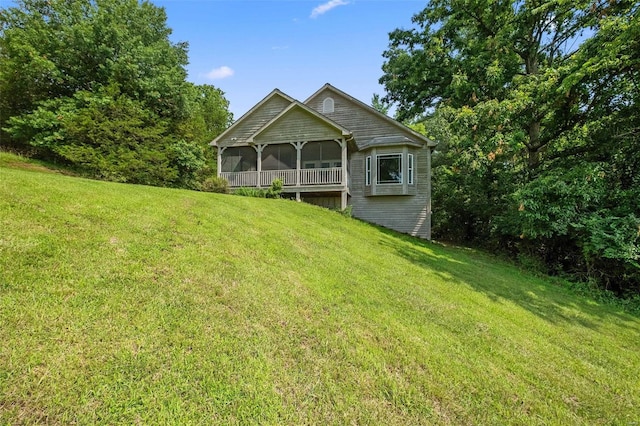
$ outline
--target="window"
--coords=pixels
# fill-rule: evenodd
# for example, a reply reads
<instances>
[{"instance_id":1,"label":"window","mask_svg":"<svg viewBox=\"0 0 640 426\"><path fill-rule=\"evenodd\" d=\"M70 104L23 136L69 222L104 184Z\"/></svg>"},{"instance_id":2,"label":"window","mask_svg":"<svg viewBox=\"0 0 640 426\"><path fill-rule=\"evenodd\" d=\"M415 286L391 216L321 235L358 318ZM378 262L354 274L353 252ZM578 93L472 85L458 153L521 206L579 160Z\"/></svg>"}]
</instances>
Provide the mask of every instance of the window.
<instances>
[{"instance_id":1,"label":"window","mask_svg":"<svg viewBox=\"0 0 640 426\"><path fill-rule=\"evenodd\" d=\"M386 154L377 156L377 184L389 184L402 183L402 154Z\"/></svg>"},{"instance_id":2,"label":"window","mask_svg":"<svg viewBox=\"0 0 640 426\"><path fill-rule=\"evenodd\" d=\"M370 186L371 184L371 156L367 156L365 162L365 182L366 186Z\"/></svg>"},{"instance_id":3,"label":"window","mask_svg":"<svg viewBox=\"0 0 640 426\"><path fill-rule=\"evenodd\" d=\"M408 154L408 167L407 171L408 179L408 183L409 185L413 185L414 181L414 161L413 154Z\"/></svg>"},{"instance_id":4,"label":"window","mask_svg":"<svg viewBox=\"0 0 640 426\"><path fill-rule=\"evenodd\" d=\"M334 111L334 101L332 98L328 97L324 99L323 104L322 112L325 113L333 113Z\"/></svg>"},{"instance_id":5,"label":"window","mask_svg":"<svg viewBox=\"0 0 640 426\"><path fill-rule=\"evenodd\" d=\"M320 167L323 168L330 168L330 163L328 162L322 162Z\"/></svg>"},{"instance_id":6,"label":"window","mask_svg":"<svg viewBox=\"0 0 640 426\"><path fill-rule=\"evenodd\" d=\"M315 163L311 162L307 163L305 163L304 166L305 169L314 169L315 167Z\"/></svg>"},{"instance_id":7,"label":"window","mask_svg":"<svg viewBox=\"0 0 640 426\"><path fill-rule=\"evenodd\" d=\"M333 167L337 167L336 168L342 167L342 162L340 161L335 162L333 163Z\"/></svg>"}]
</instances>

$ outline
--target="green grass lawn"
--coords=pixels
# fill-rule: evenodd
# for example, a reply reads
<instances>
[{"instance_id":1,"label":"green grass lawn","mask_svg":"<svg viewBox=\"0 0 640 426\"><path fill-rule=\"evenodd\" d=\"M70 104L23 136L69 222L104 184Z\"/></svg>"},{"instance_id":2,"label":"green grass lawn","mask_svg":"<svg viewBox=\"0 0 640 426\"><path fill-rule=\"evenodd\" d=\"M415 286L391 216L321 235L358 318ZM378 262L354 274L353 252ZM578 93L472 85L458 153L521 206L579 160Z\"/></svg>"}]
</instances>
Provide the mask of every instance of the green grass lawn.
<instances>
[{"instance_id":1,"label":"green grass lawn","mask_svg":"<svg viewBox=\"0 0 640 426\"><path fill-rule=\"evenodd\" d=\"M0 424L44 423L59 424L412 424L604 424L637 425L640 418L640 319L575 295L549 280L535 277L490 256L472 250L442 246L389 232L323 209L291 201L258 199L84 180L24 165L13 156L0 153Z\"/></svg>"}]
</instances>

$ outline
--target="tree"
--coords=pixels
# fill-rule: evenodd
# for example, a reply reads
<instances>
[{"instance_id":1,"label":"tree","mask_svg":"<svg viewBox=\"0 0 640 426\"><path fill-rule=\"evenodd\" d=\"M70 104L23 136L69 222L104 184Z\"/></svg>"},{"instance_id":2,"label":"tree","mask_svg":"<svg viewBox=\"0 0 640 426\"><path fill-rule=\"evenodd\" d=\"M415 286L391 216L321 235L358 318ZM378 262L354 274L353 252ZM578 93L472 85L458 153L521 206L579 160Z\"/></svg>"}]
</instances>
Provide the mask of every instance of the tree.
<instances>
[{"instance_id":1,"label":"tree","mask_svg":"<svg viewBox=\"0 0 640 426\"><path fill-rule=\"evenodd\" d=\"M233 116L228 109L229 103L224 96L224 92L212 85L194 85L190 83L185 91L187 99L188 119L182 122L179 131L183 138L194 142L202 151L206 167L201 170L202 175L215 175L217 164L217 158L209 143L232 123Z\"/></svg>"},{"instance_id":2,"label":"tree","mask_svg":"<svg viewBox=\"0 0 640 426\"><path fill-rule=\"evenodd\" d=\"M385 100L396 104L400 119L421 119L442 138L434 162L434 204L445 212L436 214L434 234L512 250L514 254L538 256L554 271L572 269L576 273L598 278L605 276L628 276L626 287L639 285L638 254L637 202L621 187L637 180L628 163L635 164L637 156L630 153L637 142L637 75L638 5L633 2L553 1L511 1L507 2L436 0L412 18L417 28L392 32L380 81L388 91ZM598 260L605 258L625 265L611 269ZM620 143L614 145L605 141L613 139ZM611 209L616 204L624 209ZM614 199L627 200L621 204Z\"/></svg>"},{"instance_id":3,"label":"tree","mask_svg":"<svg viewBox=\"0 0 640 426\"><path fill-rule=\"evenodd\" d=\"M74 96L43 101L33 112L10 118L8 130L13 138L29 140L31 145L45 149L61 159L97 178L114 181L174 187L179 179L179 171L175 160L177 156L175 137L168 131L170 124L169 119L161 119L140 102L119 93L118 87L114 85L97 93L79 91Z\"/></svg>"},{"instance_id":4,"label":"tree","mask_svg":"<svg viewBox=\"0 0 640 426\"><path fill-rule=\"evenodd\" d=\"M551 142L575 123L563 113L576 105L576 94L571 92L563 96L555 96L549 88L557 84L557 69L575 52L578 41L595 23L598 13L604 13L608 4L593 6L592 1L526 2L459 1L433 0L427 8L413 17L413 21L420 29L396 30L390 34L390 48L383 54L387 60L383 66L384 75L380 80L387 90L387 100L398 104L398 112L401 119L418 116L437 106L445 106L459 110L465 107L475 110L484 110L475 126L476 131L486 128L509 135L512 148L525 150L529 168L538 167L541 156Z\"/></svg>"},{"instance_id":5,"label":"tree","mask_svg":"<svg viewBox=\"0 0 640 426\"><path fill-rule=\"evenodd\" d=\"M371 103L371 107L380 112L386 115L388 115L389 109L390 109L390 105L382 100L379 94L375 93L374 93L372 97Z\"/></svg>"},{"instance_id":6,"label":"tree","mask_svg":"<svg viewBox=\"0 0 640 426\"><path fill-rule=\"evenodd\" d=\"M3 92L21 96L12 96L8 112L11 116L32 110L36 102L61 97L68 97L81 90L94 91L114 83L119 85L122 94L142 102L156 114L166 117L178 117L182 113L184 100L182 93L186 75L187 43L171 43L168 37L172 31L166 26L166 13L147 1L140 3L136 0L84 0L68 1L18 0L18 6L4 9L1 16L0 59L2 66L0 84Z\"/></svg>"},{"instance_id":7,"label":"tree","mask_svg":"<svg viewBox=\"0 0 640 426\"><path fill-rule=\"evenodd\" d=\"M38 148L41 155L70 162L102 178L197 188L207 162L203 140L221 131L229 122L228 104L221 91L210 86L195 86L186 82L187 44L170 42L165 11L147 1L129 0L18 0L16 6L3 9L0 16L0 90L2 94L0 120L3 143ZM129 149L141 158L159 158L150 162L147 177L139 168L145 164L128 155L116 157ZM115 122L123 126L122 132L116 131ZM123 162L126 157L132 164L129 169ZM167 173L164 177L158 175L161 169ZM114 167L125 174L113 173Z\"/></svg>"},{"instance_id":8,"label":"tree","mask_svg":"<svg viewBox=\"0 0 640 426\"><path fill-rule=\"evenodd\" d=\"M534 242L544 241L544 245L568 259L563 269L571 268L595 277L608 288L620 293L638 293L640 289L640 153L640 88L637 83L640 79L640 15L636 4L599 19L598 31L582 45L561 72L561 83L556 90L560 93L574 92L580 94L575 114L579 115L581 124L555 143L549 153L545 169L537 179L527 183L516 193L515 200L522 207L517 216L509 218L516 229ZM567 256L567 247L575 247L574 252Z\"/></svg>"}]
</instances>

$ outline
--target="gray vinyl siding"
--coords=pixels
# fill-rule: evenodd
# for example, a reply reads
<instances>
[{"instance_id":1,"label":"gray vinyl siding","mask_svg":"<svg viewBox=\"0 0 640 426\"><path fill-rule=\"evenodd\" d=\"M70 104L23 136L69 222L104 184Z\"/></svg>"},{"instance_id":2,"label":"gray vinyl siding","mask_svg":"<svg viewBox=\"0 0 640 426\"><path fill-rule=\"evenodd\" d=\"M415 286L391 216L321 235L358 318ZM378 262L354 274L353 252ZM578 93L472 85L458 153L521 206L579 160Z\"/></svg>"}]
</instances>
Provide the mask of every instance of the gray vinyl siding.
<instances>
[{"instance_id":1,"label":"gray vinyl siding","mask_svg":"<svg viewBox=\"0 0 640 426\"><path fill-rule=\"evenodd\" d=\"M280 143L328 140L342 137L341 132L322 121L308 112L294 107L295 108L285 114L277 120L255 138L255 143Z\"/></svg>"},{"instance_id":2,"label":"gray vinyl siding","mask_svg":"<svg viewBox=\"0 0 640 426\"><path fill-rule=\"evenodd\" d=\"M418 237L430 239L430 219L429 180L427 174L427 163L428 147L418 148L401 144L396 146L378 147L374 152L378 154L401 153L405 156L410 153L414 155L414 185L408 185L405 174L403 184L384 184L376 185L374 181L370 187L365 187L365 157L372 154L372 148L351 153L349 162L350 170L350 201L353 216L363 220ZM327 87L306 102L307 105L353 132L355 142L358 147L364 147L372 138L399 135L405 136L411 140L422 144L422 141L409 131L389 121L357 102L347 98ZM334 112L323 113L323 101L330 96L334 101ZM375 159L372 159L372 168L375 168ZM371 193L375 184L375 196Z\"/></svg>"},{"instance_id":3,"label":"gray vinyl siding","mask_svg":"<svg viewBox=\"0 0 640 426\"><path fill-rule=\"evenodd\" d=\"M373 138L394 135L402 135L408 137L409 139L416 140L416 136L398 126L387 121L376 113L365 108L361 105L336 93L329 89L325 89L305 103L307 105L344 127L352 131L356 144L360 146ZM330 96L334 101L334 111L331 113L323 113L323 100Z\"/></svg>"},{"instance_id":4,"label":"gray vinyl siding","mask_svg":"<svg viewBox=\"0 0 640 426\"><path fill-rule=\"evenodd\" d=\"M237 125L233 130L226 135L223 140L218 141L219 146L241 145L245 143L247 138L252 135L286 108L292 103L278 94L269 99L262 105L252 112L250 117Z\"/></svg>"},{"instance_id":5,"label":"gray vinyl siding","mask_svg":"<svg viewBox=\"0 0 640 426\"><path fill-rule=\"evenodd\" d=\"M352 211L354 217L404 233L423 238L430 238L430 202L428 198L428 189L427 162L428 148L411 151L414 155L415 181L416 190L415 195L389 195L367 196L365 184L365 158L368 153L358 152L353 153L350 160L351 176L352 183L350 188Z\"/></svg>"}]
</instances>

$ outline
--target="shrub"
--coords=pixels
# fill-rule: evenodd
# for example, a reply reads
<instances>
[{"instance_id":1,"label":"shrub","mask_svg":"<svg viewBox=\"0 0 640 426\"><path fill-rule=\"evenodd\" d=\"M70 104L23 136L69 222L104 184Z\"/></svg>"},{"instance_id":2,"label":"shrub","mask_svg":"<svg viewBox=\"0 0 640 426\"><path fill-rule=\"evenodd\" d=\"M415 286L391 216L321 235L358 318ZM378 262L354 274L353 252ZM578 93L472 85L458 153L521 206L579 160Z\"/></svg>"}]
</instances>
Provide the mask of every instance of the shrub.
<instances>
[{"instance_id":1,"label":"shrub","mask_svg":"<svg viewBox=\"0 0 640 426\"><path fill-rule=\"evenodd\" d=\"M265 194L266 198L280 198L282 192L283 186L283 181L280 179L275 179L272 181L271 188L267 189Z\"/></svg>"},{"instance_id":2,"label":"shrub","mask_svg":"<svg viewBox=\"0 0 640 426\"><path fill-rule=\"evenodd\" d=\"M280 198L281 196L283 185L283 181L280 179L274 179L271 185L268 189L264 189L251 187L241 187L234 191L235 196L236 195L260 198Z\"/></svg>"},{"instance_id":3,"label":"shrub","mask_svg":"<svg viewBox=\"0 0 640 426\"><path fill-rule=\"evenodd\" d=\"M201 190L206 192L223 193L229 193L228 181L226 179L218 177L209 177L202 182L201 186Z\"/></svg>"},{"instance_id":4,"label":"shrub","mask_svg":"<svg viewBox=\"0 0 640 426\"><path fill-rule=\"evenodd\" d=\"M240 187L233 192L234 195L238 195L243 196L259 198L265 198L267 192L263 189L250 187Z\"/></svg>"}]
</instances>

